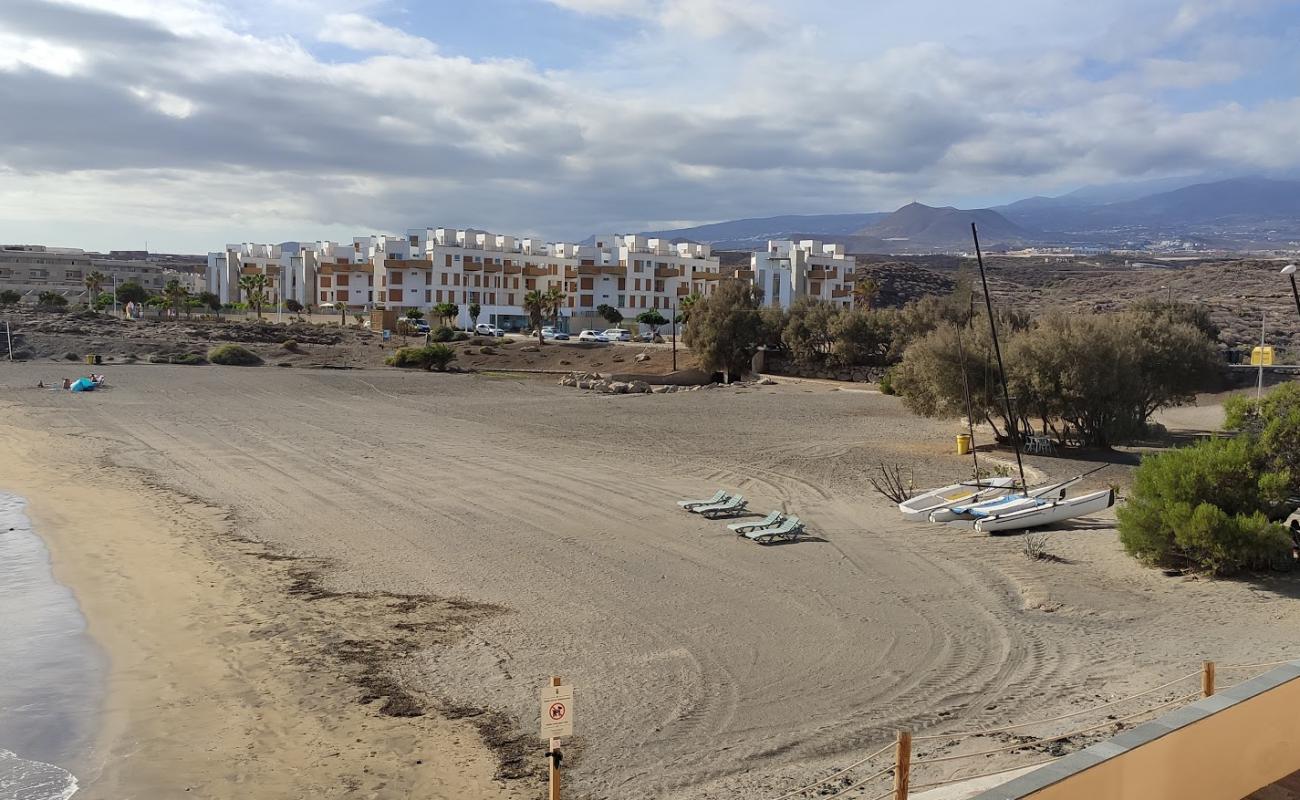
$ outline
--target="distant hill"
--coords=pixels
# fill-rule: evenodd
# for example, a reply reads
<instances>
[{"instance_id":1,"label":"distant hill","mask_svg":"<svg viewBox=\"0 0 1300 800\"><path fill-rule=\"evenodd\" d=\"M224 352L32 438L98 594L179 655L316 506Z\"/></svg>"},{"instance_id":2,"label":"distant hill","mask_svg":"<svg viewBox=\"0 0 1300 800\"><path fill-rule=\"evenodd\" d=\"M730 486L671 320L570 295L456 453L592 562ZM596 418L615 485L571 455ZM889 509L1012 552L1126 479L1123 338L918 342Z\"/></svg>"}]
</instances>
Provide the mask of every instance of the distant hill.
<instances>
[{"instance_id":1,"label":"distant hill","mask_svg":"<svg viewBox=\"0 0 1300 800\"><path fill-rule=\"evenodd\" d=\"M740 250L762 248L768 240L778 240L810 235L849 235L866 225L885 216L883 212L821 215L787 215L759 218L748 218L708 224L686 228L646 231L642 235L673 240L707 243L718 249L735 249Z\"/></svg>"},{"instance_id":2,"label":"distant hill","mask_svg":"<svg viewBox=\"0 0 1300 800\"><path fill-rule=\"evenodd\" d=\"M892 212L814 215L790 215L741 219L692 227L644 232L648 236L711 244L717 250L753 250L762 248L769 239L817 239L844 244L850 253L923 253L965 251L971 247L969 224L976 221L986 247L1033 245L1125 247L1169 240L1193 241L1203 246L1235 250L1293 248L1300 239L1300 173L1281 172L1270 178L1246 177L1207 181L1188 176L1084 187L1057 197L1035 196L993 208L966 210L912 203Z\"/></svg>"},{"instance_id":3,"label":"distant hill","mask_svg":"<svg viewBox=\"0 0 1300 800\"><path fill-rule=\"evenodd\" d=\"M1191 185L1117 202L1091 203L1085 201L1086 194L1074 193L1055 198L1032 198L996 208L999 212L1021 226L1047 231L1093 232L1118 227L1147 226L1173 228L1225 220L1262 223L1282 219L1300 219L1300 181L1245 177Z\"/></svg>"},{"instance_id":4,"label":"distant hill","mask_svg":"<svg viewBox=\"0 0 1300 800\"><path fill-rule=\"evenodd\" d=\"M905 241L909 247L940 247L971 243L970 225L973 221L978 226L982 242L1001 243L1029 240L1033 234L991 209L962 210L951 207L933 207L913 202L858 231L857 235L896 241Z\"/></svg>"}]
</instances>

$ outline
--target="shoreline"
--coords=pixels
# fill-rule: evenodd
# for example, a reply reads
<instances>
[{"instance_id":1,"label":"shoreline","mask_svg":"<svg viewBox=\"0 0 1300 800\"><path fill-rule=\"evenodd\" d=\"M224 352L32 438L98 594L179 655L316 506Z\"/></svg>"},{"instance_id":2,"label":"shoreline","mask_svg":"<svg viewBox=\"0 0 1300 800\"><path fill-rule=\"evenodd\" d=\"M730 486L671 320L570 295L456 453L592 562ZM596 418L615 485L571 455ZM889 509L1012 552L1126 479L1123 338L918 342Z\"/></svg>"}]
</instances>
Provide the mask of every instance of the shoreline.
<instances>
[{"instance_id":1,"label":"shoreline","mask_svg":"<svg viewBox=\"0 0 1300 800\"><path fill-rule=\"evenodd\" d=\"M24 428L22 412L0 427L11 454L0 466L0 485L27 500L26 513L48 548L55 579L72 591L85 618L89 636L107 653L106 687L99 729L84 763L76 765L80 798L124 799L169 796L193 790L208 798L243 798L254 785L258 796L331 796L347 789L375 797L509 798L517 793L495 778L496 759L468 723L445 720L431 713L419 718L387 716L359 703L354 677L309 649L310 631L296 631L288 614L276 619L262 607L287 604L276 590L254 598L248 588L273 580L287 581L280 557L258 552L232 535L227 515L198 501L174 495L123 468L109 465L106 458L85 459L86 443Z\"/></svg>"}]
</instances>

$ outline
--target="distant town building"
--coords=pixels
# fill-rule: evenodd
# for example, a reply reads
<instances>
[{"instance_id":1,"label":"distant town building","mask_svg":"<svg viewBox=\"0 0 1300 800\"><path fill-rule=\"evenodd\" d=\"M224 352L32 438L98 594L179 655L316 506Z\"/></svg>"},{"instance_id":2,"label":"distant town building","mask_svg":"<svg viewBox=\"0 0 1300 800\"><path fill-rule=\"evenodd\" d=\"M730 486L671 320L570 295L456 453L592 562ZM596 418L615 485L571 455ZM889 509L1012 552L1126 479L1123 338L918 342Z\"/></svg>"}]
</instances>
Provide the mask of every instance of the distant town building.
<instances>
[{"instance_id":1,"label":"distant town building","mask_svg":"<svg viewBox=\"0 0 1300 800\"><path fill-rule=\"evenodd\" d=\"M81 249L35 245L0 245L0 289L14 290L23 296L23 302L34 302L40 293L50 291L61 294L71 302L86 302L89 298L85 278L96 271L105 277L102 291L112 291L113 287L133 280L152 293L161 293L169 280L177 280L192 292L201 291L204 283L199 261L182 256L154 255L142 252L112 251L106 254L85 251Z\"/></svg>"}]
</instances>

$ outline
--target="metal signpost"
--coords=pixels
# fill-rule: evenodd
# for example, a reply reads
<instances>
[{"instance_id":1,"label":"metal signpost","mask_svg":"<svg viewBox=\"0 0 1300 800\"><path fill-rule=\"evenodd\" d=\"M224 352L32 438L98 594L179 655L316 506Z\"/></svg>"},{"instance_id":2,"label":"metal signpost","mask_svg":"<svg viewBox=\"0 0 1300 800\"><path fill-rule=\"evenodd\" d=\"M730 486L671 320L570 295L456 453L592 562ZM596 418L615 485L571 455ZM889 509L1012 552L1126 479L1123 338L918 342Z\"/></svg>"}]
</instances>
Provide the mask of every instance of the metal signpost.
<instances>
[{"instance_id":1,"label":"metal signpost","mask_svg":"<svg viewBox=\"0 0 1300 800\"><path fill-rule=\"evenodd\" d=\"M561 739L573 736L574 702L572 685L562 685L562 679L556 675L550 678L550 685L543 688L540 697L540 738L549 742L549 748L546 754L549 760L548 772L549 780L548 800L560 800L561 782L560 772L562 757L560 750Z\"/></svg>"}]
</instances>

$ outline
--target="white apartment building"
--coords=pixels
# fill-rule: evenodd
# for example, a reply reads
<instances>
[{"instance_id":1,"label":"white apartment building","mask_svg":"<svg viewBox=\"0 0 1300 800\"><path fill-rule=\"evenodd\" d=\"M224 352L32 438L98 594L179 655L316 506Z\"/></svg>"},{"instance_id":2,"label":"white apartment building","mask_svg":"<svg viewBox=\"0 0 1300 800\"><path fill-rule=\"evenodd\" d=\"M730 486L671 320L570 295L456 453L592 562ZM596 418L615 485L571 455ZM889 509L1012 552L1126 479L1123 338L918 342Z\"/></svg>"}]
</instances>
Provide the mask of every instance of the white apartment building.
<instances>
[{"instance_id":1,"label":"white apartment building","mask_svg":"<svg viewBox=\"0 0 1300 800\"><path fill-rule=\"evenodd\" d=\"M240 299L239 276L260 273L268 277L268 301L275 304L280 296L316 306L345 304L351 307L426 311L446 301L459 306L458 325L468 325L470 304L480 305L479 320L521 330L529 326L522 299L528 292L556 287L567 296L568 315L577 325L602 325L596 310L601 304L616 307L630 325L643 310L659 309L667 319L679 298L695 293L707 296L722 276L718 260L707 245L671 242L634 235L598 237L593 244L552 243L479 230L444 228L410 229L405 237L356 237L351 246L332 243L234 244L208 255L208 288L229 303Z\"/></svg>"},{"instance_id":2,"label":"white apartment building","mask_svg":"<svg viewBox=\"0 0 1300 800\"><path fill-rule=\"evenodd\" d=\"M811 297L844 306L851 306L853 293L855 261L852 256L846 255L842 244L825 244L816 240L788 241L768 241L766 250L753 253L749 270L738 270L735 276L752 280L762 292L765 304L787 308L798 298Z\"/></svg>"},{"instance_id":3,"label":"white apartment building","mask_svg":"<svg viewBox=\"0 0 1300 800\"><path fill-rule=\"evenodd\" d=\"M208 252L206 278L206 289L218 295L224 303L239 302L244 298L239 282L244 275L263 274L268 279L265 291L269 306L292 299L305 304L316 302L317 266L322 250L337 246L327 242L286 242L279 244L228 244L223 251Z\"/></svg>"}]
</instances>

